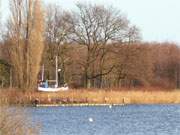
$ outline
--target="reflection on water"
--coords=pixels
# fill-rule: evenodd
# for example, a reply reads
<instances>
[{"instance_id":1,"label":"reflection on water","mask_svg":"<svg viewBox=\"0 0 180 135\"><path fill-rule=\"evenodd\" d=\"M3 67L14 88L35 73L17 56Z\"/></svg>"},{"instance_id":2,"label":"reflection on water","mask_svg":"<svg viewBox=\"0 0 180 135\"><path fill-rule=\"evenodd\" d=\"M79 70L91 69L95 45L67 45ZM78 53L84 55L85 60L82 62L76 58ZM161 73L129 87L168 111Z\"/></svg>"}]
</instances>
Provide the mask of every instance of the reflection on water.
<instances>
[{"instance_id":1,"label":"reflection on water","mask_svg":"<svg viewBox=\"0 0 180 135\"><path fill-rule=\"evenodd\" d=\"M39 123L40 121L42 127L41 131L41 135L180 135L180 105L128 105L126 106L112 106L112 108L108 107L49 107L27 108L32 114L34 121Z\"/></svg>"}]
</instances>

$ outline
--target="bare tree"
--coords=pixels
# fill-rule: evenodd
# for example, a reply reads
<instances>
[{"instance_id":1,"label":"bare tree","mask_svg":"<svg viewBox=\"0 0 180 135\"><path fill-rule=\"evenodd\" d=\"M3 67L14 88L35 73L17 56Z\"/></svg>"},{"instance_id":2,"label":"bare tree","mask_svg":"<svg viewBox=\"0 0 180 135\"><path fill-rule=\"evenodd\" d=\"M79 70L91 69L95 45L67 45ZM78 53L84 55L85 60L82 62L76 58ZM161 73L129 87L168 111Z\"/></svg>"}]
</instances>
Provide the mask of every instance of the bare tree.
<instances>
[{"instance_id":1,"label":"bare tree","mask_svg":"<svg viewBox=\"0 0 180 135\"><path fill-rule=\"evenodd\" d=\"M66 76L66 64L70 62L69 61L68 54L69 50L67 45L68 41L67 37L69 29L70 29L69 25L66 23L66 19L68 14L64 11L60 10L60 7L56 5L48 5L46 13L46 35L45 33L46 39L46 46L44 58L45 59L44 61L46 68L47 66L48 74L48 78L52 78L54 77L54 62L55 56L58 56L59 61L58 62L59 68L61 68L60 77L61 82L59 82L60 84L65 82L67 81ZM53 72L51 72L52 70Z\"/></svg>"},{"instance_id":2,"label":"bare tree","mask_svg":"<svg viewBox=\"0 0 180 135\"><path fill-rule=\"evenodd\" d=\"M127 32L127 36L126 34L127 38L128 44L131 44L137 42L141 40L140 31L137 27L138 26L132 25L134 26L130 26Z\"/></svg>"},{"instance_id":3,"label":"bare tree","mask_svg":"<svg viewBox=\"0 0 180 135\"><path fill-rule=\"evenodd\" d=\"M152 65L153 67L150 55L149 48L141 44L125 45L127 44L119 46L114 46L113 50L114 52L114 56L113 60L116 66L115 67L112 74L115 80L115 87L128 86L136 85L137 83L135 82L137 82L142 85L146 85L150 84L150 81L152 77Z\"/></svg>"},{"instance_id":4,"label":"bare tree","mask_svg":"<svg viewBox=\"0 0 180 135\"><path fill-rule=\"evenodd\" d=\"M35 88L37 81L37 75L39 71L40 61L41 63L41 58L43 50L43 43L44 23L44 19L43 10L41 5L41 1L37 0L10 0L10 6L11 16L8 23L8 36L11 42L10 53L11 58L11 62L14 68L18 81L18 87L21 88L31 88L29 89Z\"/></svg>"},{"instance_id":5,"label":"bare tree","mask_svg":"<svg viewBox=\"0 0 180 135\"><path fill-rule=\"evenodd\" d=\"M174 88L178 87L179 83L179 66L180 56L179 58L180 51L179 47L173 43L151 43L151 53L153 61L152 62L154 66L154 81L156 85L158 85L169 88Z\"/></svg>"},{"instance_id":6,"label":"bare tree","mask_svg":"<svg viewBox=\"0 0 180 135\"><path fill-rule=\"evenodd\" d=\"M121 12L111 7L110 8L106 8L103 6L76 4L80 12L76 12L72 13L71 17L69 17L69 25L71 25L71 33L69 37L71 40L76 42L79 44L85 45L85 46L87 50L87 54L85 63L80 63L84 68L85 79L85 83L88 88L90 88L93 82L92 81L96 78L101 77L111 72L114 66L113 65L109 68L107 69L103 69L105 60L105 56L107 55L108 51L106 45L109 43L117 42L121 42L125 41L129 22L126 17L121 14ZM98 70L96 69L94 68L98 68Z\"/></svg>"}]
</instances>

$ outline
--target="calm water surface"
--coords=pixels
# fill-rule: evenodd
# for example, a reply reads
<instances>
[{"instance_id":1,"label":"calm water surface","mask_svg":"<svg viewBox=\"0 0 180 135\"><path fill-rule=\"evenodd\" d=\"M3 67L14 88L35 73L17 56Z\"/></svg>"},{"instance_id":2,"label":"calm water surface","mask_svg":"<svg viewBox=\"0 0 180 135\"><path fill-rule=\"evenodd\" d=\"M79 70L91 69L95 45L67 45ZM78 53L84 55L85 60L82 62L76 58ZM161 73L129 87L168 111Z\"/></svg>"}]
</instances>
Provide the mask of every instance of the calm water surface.
<instances>
[{"instance_id":1,"label":"calm water surface","mask_svg":"<svg viewBox=\"0 0 180 135\"><path fill-rule=\"evenodd\" d=\"M104 107L47 107L31 108L27 108L31 113L34 121L40 123L42 127L41 131L41 135L180 135L180 105L129 105L125 106L114 106L110 109L108 106Z\"/></svg>"}]
</instances>

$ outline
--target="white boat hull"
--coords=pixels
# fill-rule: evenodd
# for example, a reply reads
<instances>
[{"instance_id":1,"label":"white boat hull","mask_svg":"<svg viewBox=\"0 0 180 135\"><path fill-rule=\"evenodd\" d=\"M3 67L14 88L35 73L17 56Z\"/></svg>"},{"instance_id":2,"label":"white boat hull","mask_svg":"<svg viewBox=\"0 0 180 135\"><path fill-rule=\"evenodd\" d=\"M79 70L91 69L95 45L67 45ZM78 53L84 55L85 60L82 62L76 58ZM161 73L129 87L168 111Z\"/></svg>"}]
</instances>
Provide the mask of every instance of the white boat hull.
<instances>
[{"instance_id":1,"label":"white boat hull","mask_svg":"<svg viewBox=\"0 0 180 135\"><path fill-rule=\"evenodd\" d=\"M66 87L62 87L54 88L50 88L38 87L38 91L45 92L55 92L62 91L66 91L70 88Z\"/></svg>"}]
</instances>

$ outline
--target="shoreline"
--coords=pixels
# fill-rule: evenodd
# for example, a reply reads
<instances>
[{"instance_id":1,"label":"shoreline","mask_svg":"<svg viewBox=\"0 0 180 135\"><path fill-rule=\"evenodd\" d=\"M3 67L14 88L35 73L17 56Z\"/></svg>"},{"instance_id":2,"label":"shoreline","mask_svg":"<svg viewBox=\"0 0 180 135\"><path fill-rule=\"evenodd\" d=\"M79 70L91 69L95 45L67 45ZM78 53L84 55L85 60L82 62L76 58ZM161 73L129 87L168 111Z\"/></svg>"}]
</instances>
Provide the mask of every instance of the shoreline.
<instances>
[{"instance_id":1,"label":"shoreline","mask_svg":"<svg viewBox=\"0 0 180 135\"><path fill-rule=\"evenodd\" d=\"M83 104L38 104L34 106L37 107L92 107L99 106L103 107L107 106L111 108L113 106L124 106L129 104L93 104L89 103L91 104L85 103Z\"/></svg>"},{"instance_id":2,"label":"shoreline","mask_svg":"<svg viewBox=\"0 0 180 135\"><path fill-rule=\"evenodd\" d=\"M160 103L156 104L38 104L32 107L107 107L111 108L117 106L119 107L131 105L148 105L146 106L151 105L180 105L180 103Z\"/></svg>"},{"instance_id":3,"label":"shoreline","mask_svg":"<svg viewBox=\"0 0 180 135\"><path fill-rule=\"evenodd\" d=\"M14 104L8 105L7 106L11 107L9 106L16 107L33 107L37 108L44 107L44 108L49 107L107 107L111 109L113 107L120 107L134 105L143 105L147 106L156 105L180 105L180 103L144 103L128 104L102 104L104 103L100 104L95 104L89 103L91 104L82 103L84 104L35 104L37 105L31 104L22 104L24 105L20 104L22 105L18 104ZM5 104L4 106L6 106Z\"/></svg>"},{"instance_id":4,"label":"shoreline","mask_svg":"<svg viewBox=\"0 0 180 135\"><path fill-rule=\"evenodd\" d=\"M52 93L34 92L23 92L16 90L0 90L0 96L2 103L6 104L7 103L10 105L34 106L87 106L100 106L119 105L140 104L180 104L180 91L178 90L171 90L167 91L159 90L148 91L148 90L144 91L136 90L128 90L124 91L110 90L109 91L105 90L90 90L85 89L81 90L71 90L63 92Z\"/></svg>"}]
</instances>

